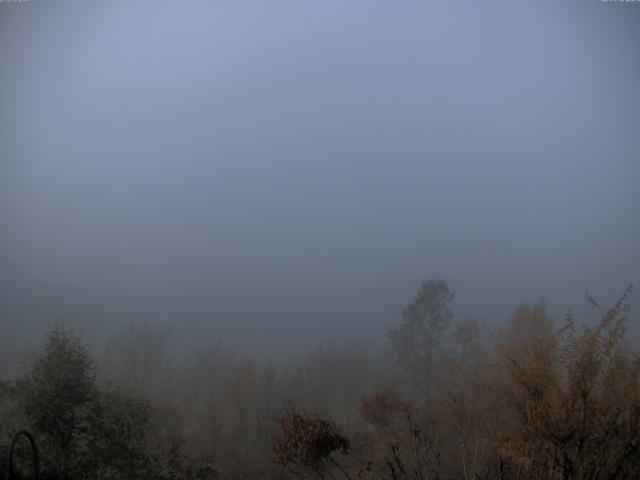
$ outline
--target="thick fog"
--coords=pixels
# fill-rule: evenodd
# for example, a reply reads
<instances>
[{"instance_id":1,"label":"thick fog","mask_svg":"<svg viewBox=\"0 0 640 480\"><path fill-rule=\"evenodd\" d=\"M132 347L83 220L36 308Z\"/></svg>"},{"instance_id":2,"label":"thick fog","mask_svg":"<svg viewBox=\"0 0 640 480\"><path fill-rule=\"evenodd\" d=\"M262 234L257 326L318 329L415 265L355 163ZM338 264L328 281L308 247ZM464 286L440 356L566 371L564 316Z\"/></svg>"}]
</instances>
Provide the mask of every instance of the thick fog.
<instances>
[{"instance_id":1,"label":"thick fog","mask_svg":"<svg viewBox=\"0 0 640 480\"><path fill-rule=\"evenodd\" d=\"M0 312L3 334L18 341L41 336L54 320L63 320L91 339L141 323L172 329L182 345L218 344L271 355L354 338L382 342L425 278L445 278L456 296L452 306L456 318L472 316L490 324L506 320L518 304L546 298L550 312L558 319L571 307L583 314L585 288L608 305L631 283L640 285L640 54L640 6L588 1L385 2L371 1L58 1L0 2Z\"/></svg>"}]
</instances>

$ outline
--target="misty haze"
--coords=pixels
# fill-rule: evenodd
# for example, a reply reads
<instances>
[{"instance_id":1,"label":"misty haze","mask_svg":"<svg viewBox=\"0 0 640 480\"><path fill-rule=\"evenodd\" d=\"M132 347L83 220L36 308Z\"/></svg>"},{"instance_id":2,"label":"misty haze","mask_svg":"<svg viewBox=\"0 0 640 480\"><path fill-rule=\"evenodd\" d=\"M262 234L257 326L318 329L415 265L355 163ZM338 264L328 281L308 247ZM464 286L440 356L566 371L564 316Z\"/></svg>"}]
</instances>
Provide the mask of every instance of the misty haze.
<instances>
[{"instance_id":1,"label":"misty haze","mask_svg":"<svg viewBox=\"0 0 640 480\"><path fill-rule=\"evenodd\" d=\"M640 327L636 323L640 271L640 3L595 0L485 1L164 1L0 0L0 479L198 479L599 480L640 478Z\"/></svg>"}]
</instances>

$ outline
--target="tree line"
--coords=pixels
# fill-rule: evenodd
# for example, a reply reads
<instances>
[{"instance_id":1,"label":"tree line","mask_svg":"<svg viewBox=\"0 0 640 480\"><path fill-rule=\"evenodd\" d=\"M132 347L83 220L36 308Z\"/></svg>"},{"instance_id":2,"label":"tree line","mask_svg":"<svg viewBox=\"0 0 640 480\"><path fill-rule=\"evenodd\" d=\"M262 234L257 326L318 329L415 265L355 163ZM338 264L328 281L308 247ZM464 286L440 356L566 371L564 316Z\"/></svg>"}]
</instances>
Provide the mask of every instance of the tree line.
<instances>
[{"instance_id":1,"label":"tree line","mask_svg":"<svg viewBox=\"0 0 640 480\"><path fill-rule=\"evenodd\" d=\"M520 305L506 324L492 330L472 319L455 320L451 308L453 294L444 280L423 281L413 302L403 311L400 323L388 331L388 349L381 351L356 343L320 347L301 360L279 366L239 357L218 346L195 352L180 364L170 354L168 334L146 326L112 339L100 354L91 351L73 331L57 324L49 331L41 349L26 362L21 374L0 379L0 478L6 477L8 445L14 432L26 428L33 434L40 449L41 479L266 479L297 478L421 480L621 479L640 478L640 353L627 343L630 286L611 308L602 308L589 293L585 297L599 317L595 325L579 326L571 312L556 326L542 303ZM30 479L29 454L24 444L16 452L16 476Z\"/></svg>"}]
</instances>

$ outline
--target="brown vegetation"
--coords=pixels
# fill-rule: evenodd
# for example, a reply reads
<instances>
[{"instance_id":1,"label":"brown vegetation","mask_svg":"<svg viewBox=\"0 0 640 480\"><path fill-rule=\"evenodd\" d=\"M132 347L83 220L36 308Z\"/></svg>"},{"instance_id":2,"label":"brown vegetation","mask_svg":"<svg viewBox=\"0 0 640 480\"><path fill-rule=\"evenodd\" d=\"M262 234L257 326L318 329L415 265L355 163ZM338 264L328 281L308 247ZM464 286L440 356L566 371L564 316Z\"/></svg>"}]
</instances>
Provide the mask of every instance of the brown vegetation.
<instances>
[{"instance_id":1,"label":"brown vegetation","mask_svg":"<svg viewBox=\"0 0 640 480\"><path fill-rule=\"evenodd\" d=\"M472 480L512 479L585 480L640 478L640 355L626 343L630 287L610 310L603 311L592 296L586 296L600 316L596 325L578 328L572 313L555 329L543 303L519 306L505 327L492 332L473 319L454 321L449 305L452 295L444 281L425 281L414 303L405 310L402 323L389 334L395 360L359 345L320 348L301 361L278 366L239 359L218 347L199 352L182 364L169 356L166 333L148 329L132 329L128 335L112 341L99 363L71 332L57 327L19 378L0 380L0 441L6 446L12 432L25 426L33 431L41 447L43 472L48 478L154 478L173 479L238 478L327 478L413 480L457 479Z\"/></svg>"}]
</instances>

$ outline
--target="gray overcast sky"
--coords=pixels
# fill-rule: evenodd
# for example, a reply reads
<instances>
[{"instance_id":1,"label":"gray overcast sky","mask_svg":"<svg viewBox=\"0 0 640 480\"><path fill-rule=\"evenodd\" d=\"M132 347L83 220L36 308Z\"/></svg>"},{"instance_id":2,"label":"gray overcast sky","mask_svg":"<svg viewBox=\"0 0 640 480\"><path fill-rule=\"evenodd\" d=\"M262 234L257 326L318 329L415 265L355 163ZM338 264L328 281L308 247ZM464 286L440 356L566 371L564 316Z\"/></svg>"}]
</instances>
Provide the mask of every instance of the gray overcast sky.
<instances>
[{"instance_id":1,"label":"gray overcast sky","mask_svg":"<svg viewBox=\"0 0 640 480\"><path fill-rule=\"evenodd\" d=\"M584 288L589 288L607 304L630 283L640 286L640 158L640 4L611 4L597 0L565 1L106 1L32 1L25 3L0 3L0 306L2 329L9 335L40 333L53 318L62 318L87 334L108 334L134 321L173 327L187 341L223 343L266 351L352 337L382 339L425 277L445 277L456 294L455 316L473 315L494 324L505 320L519 302L545 297L557 317L572 306L582 308Z\"/></svg>"}]
</instances>

